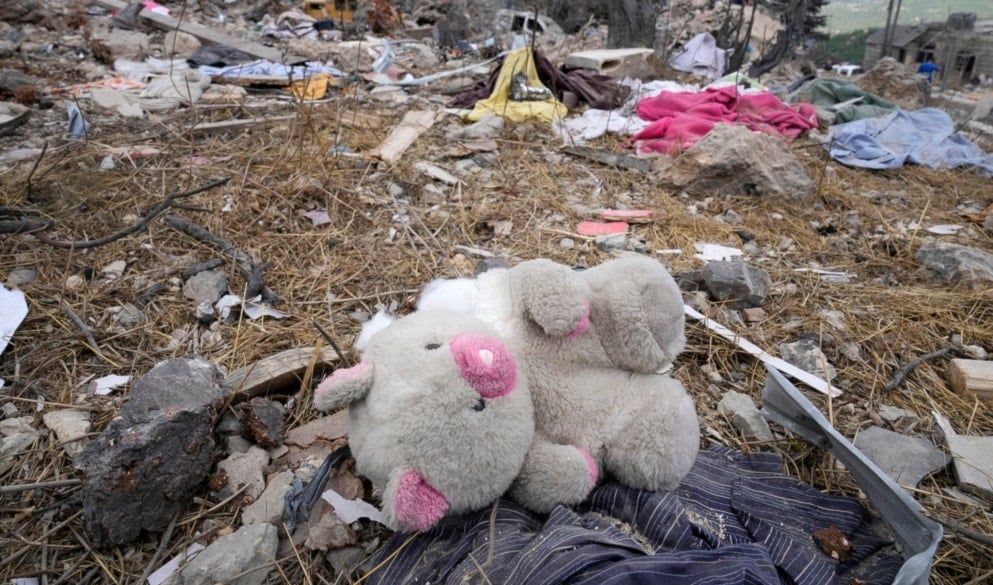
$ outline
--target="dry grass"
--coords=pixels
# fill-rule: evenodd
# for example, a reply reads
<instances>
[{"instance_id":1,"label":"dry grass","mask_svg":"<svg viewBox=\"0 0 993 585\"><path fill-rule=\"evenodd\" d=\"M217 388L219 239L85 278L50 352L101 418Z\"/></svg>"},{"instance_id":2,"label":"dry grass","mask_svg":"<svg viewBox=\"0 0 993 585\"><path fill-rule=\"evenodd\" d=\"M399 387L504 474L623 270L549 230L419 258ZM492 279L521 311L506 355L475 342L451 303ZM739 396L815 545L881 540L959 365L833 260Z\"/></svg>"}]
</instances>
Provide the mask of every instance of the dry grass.
<instances>
[{"instance_id":1,"label":"dry grass","mask_svg":"<svg viewBox=\"0 0 993 585\"><path fill-rule=\"evenodd\" d=\"M714 306L711 314L774 354L778 344L814 335L837 368L845 394L831 403L831 417L849 438L871 423L871 412L886 403L909 409L924 418L915 431L941 443L929 417L931 409L947 413L960 433L993 435L993 406L952 394L943 378L944 359L922 365L894 392L882 390L898 365L944 345L951 334L993 351L993 292L929 283L918 273L914 254L927 234L907 227L908 222L962 223L955 206L969 199L990 203L989 181L966 171L934 171L918 168L873 173L836 167L836 179L825 173L826 154L803 140L793 148L820 186L817 194L800 203L759 197L682 196L659 188L650 177L559 155L546 127L529 123L505 129L490 166L440 194L412 165L422 159L454 166L441 156L450 145L444 132L460 123L452 117L441 120L392 168L330 151L337 143L359 153L379 143L404 110L349 96L315 105L269 104L266 114L297 113L296 123L228 135L194 137L186 129L195 122L244 116L246 108L199 108L135 126L103 125L84 143L50 152L29 178L30 164L2 173L4 208L26 210L56 223L46 235L63 240L93 239L127 226L170 193L198 187L217 175L231 178L226 185L182 200L188 208L168 212L198 223L266 264L266 281L293 318L195 325L192 303L180 295L182 269L220 254L156 219L142 232L87 251L55 249L28 235L0 235L0 275L16 267L36 267L39 278L25 287L31 311L0 363L2 401L12 401L23 416L68 406L92 410L96 432L117 412L123 397L84 397L83 382L110 373L140 375L162 359L196 352L231 370L281 350L315 344L321 336L311 322L319 321L344 348L349 346L359 326L352 314L392 303L409 311L416 290L430 278L473 274L475 260L453 252L454 244L482 247L509 261L545 256L568 264L595 264L609 257L571 230L595 209L618 205L656 209L657 223L633 228L653 249L680 248L684 254L666 259L673 273L697 267L692 244L705 241L741 246L737 231L746 230L760 247L777 250L752 262L770 272L774 285L764 322L735 325ZM0 580L42 574L52 583L135 583L161 544L154 535L120 550L91 550L79 513L78 486L0 494ZM743 449L777 449L786 457L788 472L826 491L860 497L854 481L819 450L793 440L770 445L745 444L715 408L722 392L733 388L759 398L765 374L761 365L696 324L690 324L690 346L675 371L696 397L708 440ZM51 434L41 434L28 452L0 462L0 485L75 478L72 462ZM926 479L914 493L929 515L993 535L989 499L977 507L941 490L956 483L949 470ZM979 580L993 568L986 544L949 530L936 558L931 582L942 585ZM179 516L171 538L160 550L162 560L237 523L238 510L209 500L206 491ZM272 583L343 583L318 552L294 549L275 561ZM107 147L136 144L158 146L163 154L99 171ZM134 327L114 325L115 308L142 300L143 321ZM816 267L853 274L852 284L832 284L799 269ZM313 419L306 388L289 415L292 425ZM341 124L342 115L352 111L370 114L382 122L375 128ZM97 347L89 347L62 307L63 302L91 328ZM105 280L100 269L118 259L129 265L121 279ZM315 228L302 212L326 208L332 223ZM234 291L245 286L231 258L224 258ZM989 233L961 241L993 252ZM857 344L862 356L852 361L839 351L843 344ZM742 217L731 225L713 218L730 209ZM844 313L842 329L834 327L823 311ZM724 379L715 385L701 369L709 363ZM494 233L494 222L512 221L510 235ZM87 284L71 289L66 279L81 275ZM559 245L563 236L577 241L573 249ZM828 404L812 392L811 399L827 412ZM141 296L159 282L163 290Z\"/></svg>"}]
</instances>

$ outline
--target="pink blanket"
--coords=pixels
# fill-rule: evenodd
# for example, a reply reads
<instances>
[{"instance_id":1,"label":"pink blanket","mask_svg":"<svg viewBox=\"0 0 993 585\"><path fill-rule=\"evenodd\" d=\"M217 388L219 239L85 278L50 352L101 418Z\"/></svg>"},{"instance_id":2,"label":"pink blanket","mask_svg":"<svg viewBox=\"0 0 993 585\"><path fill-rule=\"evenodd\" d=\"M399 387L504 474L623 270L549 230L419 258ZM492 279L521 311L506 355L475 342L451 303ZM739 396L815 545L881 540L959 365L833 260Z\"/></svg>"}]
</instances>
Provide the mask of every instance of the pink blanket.
<instances>
[{"instance_id":1,"label":"pink blanket","mask_svg":"<svg viewBox=\"0 0 993 585\"><path fill-rule=\"evenodd\" d=\"M734 85L720 88L712 88L697 92L663 92L659 95L641 100L637 105L637 113L643 120L655 122L631 138L632 144L641 153L659 152L676 153L691 147L712 129L718 123L741 124L754 131L764 132L791 141L804 131L817 126L816 114L812 105L804 103L787 105L770 93L741 94Z\"/></svg>"}]
</instances>

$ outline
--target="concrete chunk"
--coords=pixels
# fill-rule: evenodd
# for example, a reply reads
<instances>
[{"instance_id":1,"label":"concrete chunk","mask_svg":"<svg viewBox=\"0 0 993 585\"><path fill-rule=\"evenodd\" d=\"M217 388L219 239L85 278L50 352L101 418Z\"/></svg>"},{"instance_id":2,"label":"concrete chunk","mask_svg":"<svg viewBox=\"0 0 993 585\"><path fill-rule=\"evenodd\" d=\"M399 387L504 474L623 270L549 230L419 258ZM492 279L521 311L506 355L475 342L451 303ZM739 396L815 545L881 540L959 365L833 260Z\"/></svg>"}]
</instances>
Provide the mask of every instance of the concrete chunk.
<instances>
[{"instance_id":1,"label":"concrete chunk","mask_svg":"<svg viewBox=\"0 0 993 585\"><path fill-rule=\"evenodd\" d=\"M734 426L745 438L761 441L774 441L774 436L765 419L749 396L735 391L728 391L718 405L718 410L722 413L729 415Z\"/></svg>"},{"instance_id":2,"label":"concrete chunk","mask_svg":"<svg viewBox=\"0 0 993 585\"><path fill-rule=\"evenodd\" d=\"M946 466L950 459L926 439L907 436L874 426L861 432L853 444L899 485L916 487L925 476Z\"/></svg>"},{"instance_id":3,"label":"concrete chunk","mask_svg":"<svg viewBox=\"0 0 993 585\"><path fill-rule=\"evenodd\" d=\"M175 580L174 585L212 585L218 583L224 583L228 585L262 585L273 568L278 545L278 532L276 527L270 524L264 523L243 527L234 533L217 539L202 551L180 571Z\"/></svg>"},{"instance_id":4,"label":"concrete chunk","mask_svg":"<svg viewBox=\"0 0 993 585\"><path fill-rule=\"evenodd\" d=\"M653 54L654 50L646 48L623 48L619 49L610 49L583 51L570 54L566 57L564 64L566 68L582 68L594 70L602 74L610 75L613 71L624 68L630 61L643 61Z\"/></svg>"},{"instance_id":5,"label":"concrete chunk","mask_svg":"<svg viewBox=\"0 0 993 585\"><path fill-rule=\"evenodd\" d=\"M93 544L98 547L123 545L135 540L144 531L161 531L205 480L213 464L215 445L211 430L216 405L223 399L222 377L218 368L200 358L168 360L156 366L132 386L130 399L100 436L87 443L75 462L85 478L82 493L84 519Z\"/></svg>"}]
</instances>

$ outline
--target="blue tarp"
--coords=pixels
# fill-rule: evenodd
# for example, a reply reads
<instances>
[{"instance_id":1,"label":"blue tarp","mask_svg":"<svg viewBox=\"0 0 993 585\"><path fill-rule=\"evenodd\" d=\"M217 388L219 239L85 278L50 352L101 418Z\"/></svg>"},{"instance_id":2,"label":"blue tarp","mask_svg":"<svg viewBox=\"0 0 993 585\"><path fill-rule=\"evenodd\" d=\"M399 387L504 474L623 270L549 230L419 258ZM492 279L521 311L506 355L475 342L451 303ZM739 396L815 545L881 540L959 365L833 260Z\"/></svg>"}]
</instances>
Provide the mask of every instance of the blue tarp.
<instances>
[{"instance_id":1,"label":"blue tarp","mask_svg":"<svg viewBox=\"0 0 993 585\"><path fill-rule=\"evenodd\" d=\"M871 531L871 516L856 500L824 494L798 480L784 475L782 459L772 452L747 455L721 446L702 451L689 475L674 492L660 493L643 491L608 482L596 488L587 502L573 509L560 506L546 516L536 515L507 500L502 500L491 524L491 509L446 520L430 531L411 538L408 534L395 534L370 562L369 585L387 585L490 583L494 585L651 585L827 585L857 582L889 585L904 561L889 540ZM851 557L840 561L822 551L813 533L834 526L852 545Z\"/></svg>"},{"instance_id":2,"label":"blue tarp","mask_svg":"<svg viewBox=\"0 0 993 585\"><path fill-rule=\"evenodd\" d=\"M859 120L831 127L826 145L832 158L848 166L875 169L892 169L901 167L906 162L937 169L976 166L982 176L993 176L993 156L986 153L973 143L955 132L952 118L941 109L927 108L916 111L898 110L884 117Z\"/></svg>"}]
</instances>

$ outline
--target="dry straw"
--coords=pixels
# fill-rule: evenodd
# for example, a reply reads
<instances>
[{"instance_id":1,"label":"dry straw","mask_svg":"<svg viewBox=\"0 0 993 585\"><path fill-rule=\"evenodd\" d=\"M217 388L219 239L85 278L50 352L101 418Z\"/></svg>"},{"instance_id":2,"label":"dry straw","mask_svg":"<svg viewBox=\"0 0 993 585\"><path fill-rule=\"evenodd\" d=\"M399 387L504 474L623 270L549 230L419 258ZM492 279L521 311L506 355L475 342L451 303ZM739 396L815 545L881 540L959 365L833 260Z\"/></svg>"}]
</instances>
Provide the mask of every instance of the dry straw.
<instances>
[{"instance_id":1,"label":"dry straw","mask_svg":"<svg viewBox=\"0 0 993 585\"><path fill-rule=\"evenodd\" d=\"M472 275L476 260L454 251L456 245L487 249L510 263L543 256L569 264L593 265L610 257L572 230L599 208L621 206L655 209L657 222L632 229L653 250L679 248L683 254L665 258L673 273L698 267L692 244L704 241L740 247L744 237L773 252L752 260L770 273L773 284L762 321L745 325L711 304L709 314L776 355L779 344L812 335L835 365L844 394L830 403L832 421L850 438L866 427L882 404L896 405L923 418L914 431L941 444L928 413L934 408L949 416L961 434L993 434L993 406L951 393L943 377L945 359L922 363L892 392L882 390L901 364L946 345L951 335L993 351L993 292L930 282L921 276L914 254L926 235L908 224L966 223L955 208L969 199L989 203L989 182L967 170L935 171L914 167L885 172L858 171L828 164L822 148L802 140L792 148L818 183L818 193L798 202L767 196L686 195L664 189L658 177L563 156L546 126L526 123L503 130L497 152L480 157L484 169L463 175L460 186L443 186L420 174L412 165L424 159L455 169L446 133L461 122L444 117L390 168L354 155L377 145L406 109L348 96L318 104L267 102L264 110L241 107L192 109L163 119L95 127L87 142L50 153L37 165L3 171L4 213L17 209L54 224L44 235L57 240L92 240L135 223L169 194L195 189L222 175L227 183L177 201L167 212L194 222L253 257L289 318L196 325L192 302L182 297L180 273L191 265L220 257L236 292L247 286L233 259L156 219L136 233L88 250L54 248L27 234L0 236L0 274L17 267L36 267L39 278L25 287L31 311L3 358L4 396L23 416L74 405L92 410L95 431L101 430L120 407L123 397L86 396L84 381L111 373L139 376L165 358L197 353L231 370L286 349L313 345L321 339L315 320L345 349L360 327L354 315L392 304L400 313L410 310L417 289L432 278ZM118 550L91 550L80 515L79 486L67 485L0 494L0 580L39 574L49 583L136 583L152 559L169 559L195 540L203 542L238 522L238 510L203 499L187 507L164 548L154 536ZM785 455L787 472L828 492L863 497L849 475L816 448L794 439L756 445L743 441L715 408L722 392L733 388L758 399L765 375L759 363L701 327L690 324L688 349L674 370L697 398L706 440L745 450L772 449ZM950 470L927 478L914 492L928 514L964 529L949 529L935 560L932 583L948 585L979 579L993 568L985 544L975 534L993 534L988 501L958 497ZM0 462L0 485L75 479L72 462L52 435L40 434L27 452ZM335 575L321 554L298 548L275 560L274 583L346 583L348 576ZM228 134L192 135L188 127L263 112L268 116L295 115L295 121ZM118 163L115 171L98 170L108 147L141 144L161 148L161 155ZM127 302L139 306L143 320L137 325L115 325L115 316ZM831 283L801 269L818 268L851 274L850 284ZM317 414L301 399L290 414L293 425L307 422ZM100 269L119 259L128 263L122 277L108 281ZM314 227L304 211L326 209L331 223ZM61 307L65 305L88 327L92 343ZM415 96L416 108L439 108L436 98ZM993 251L988 232L968 242ZM736 224L714 219L730 209L741 218ZM596 145L614 149L617 140L606 137ZM708 365L724 381L712 382L704 368ZM827 412L828 404L813 392L809 396Z\"/></svg>"}]
</instances>

